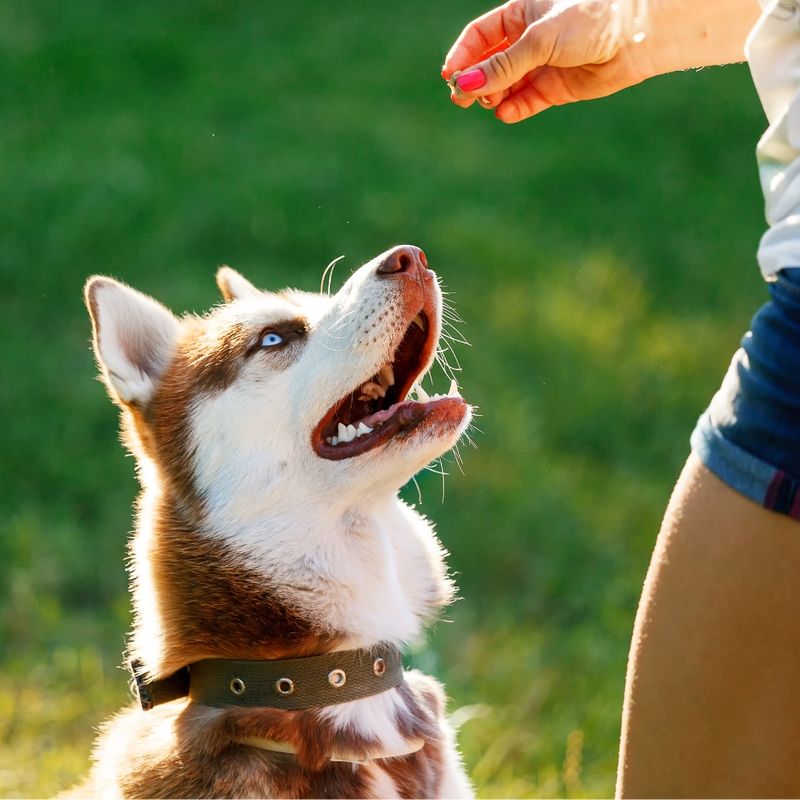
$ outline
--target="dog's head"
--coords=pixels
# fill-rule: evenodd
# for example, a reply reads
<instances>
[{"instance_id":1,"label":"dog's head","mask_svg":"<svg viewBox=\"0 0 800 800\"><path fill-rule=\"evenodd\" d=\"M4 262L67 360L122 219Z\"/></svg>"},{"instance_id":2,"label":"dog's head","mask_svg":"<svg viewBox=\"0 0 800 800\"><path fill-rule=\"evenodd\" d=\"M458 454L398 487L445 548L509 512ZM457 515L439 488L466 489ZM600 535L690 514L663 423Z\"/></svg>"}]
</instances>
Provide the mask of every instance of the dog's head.
<instances>
[{"instance_id":1,"label":"dog's head","mask_svg":"<svg viewBox=\"0 0 800 800\"><path fill-rule=\"evenodd\" d=\"M204 316L177 318L158 302L110 278L92 277L86 285L86 298L93 324L95 350L109 393L124 411L129 442L137 456L144 485L151 477L174 492L185 506L230 524L283 513L289 507L322 502L338 508L366 495L392 494L425 465L451 448L469 423L471 410L453 386L448 396L408 398L434 361L442 323L441 291L421 249L402 245L382 254L356 271L335 296L288 290L275 293L260 291L238 273L224 266L216 278L226 302Z\"/></svg>"}]
</instances>

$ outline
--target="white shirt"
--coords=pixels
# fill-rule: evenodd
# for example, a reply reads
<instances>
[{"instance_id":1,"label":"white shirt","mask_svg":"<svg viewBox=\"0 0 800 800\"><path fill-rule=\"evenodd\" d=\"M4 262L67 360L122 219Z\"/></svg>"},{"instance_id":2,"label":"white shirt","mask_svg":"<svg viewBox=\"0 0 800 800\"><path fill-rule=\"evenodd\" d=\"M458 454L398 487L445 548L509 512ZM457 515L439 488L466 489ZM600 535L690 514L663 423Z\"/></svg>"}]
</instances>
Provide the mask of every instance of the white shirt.
<instances>
[{"instance_id":1,"label":"white shirt","mask_svg":"<svg viewBox=\"0 0 800 800\"><path fill-rule=\"evenodd\" d=\"M745 48L753 79L770 125L757 146L757 158L769 228L762 238L758 252L758 260L762 273L767 280L773 279L778 271L786 267L800 267L800 2L796 0L760 0L764 12L748 38Z\"/></svg>"}]
</instances>

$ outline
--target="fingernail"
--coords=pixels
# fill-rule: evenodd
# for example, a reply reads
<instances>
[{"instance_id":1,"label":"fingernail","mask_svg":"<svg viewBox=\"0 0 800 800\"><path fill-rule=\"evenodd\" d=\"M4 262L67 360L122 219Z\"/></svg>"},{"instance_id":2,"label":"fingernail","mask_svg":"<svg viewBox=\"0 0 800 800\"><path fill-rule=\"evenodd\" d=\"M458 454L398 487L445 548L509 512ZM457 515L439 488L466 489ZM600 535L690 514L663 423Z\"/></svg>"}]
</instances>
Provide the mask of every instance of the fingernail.
<instances>
[{"instance_id":1,"label":"fingernail","mask_svg":"<svg viewBox=\"0 0 800 800\"><path fill-rule=\"evenodd\" d=\"M462 73L456 78L456 83L459 89L463 92L471 92L484 86L486 82L486 77L484 73L481 69L473 69Z\"/></svg>"}]
</instances>

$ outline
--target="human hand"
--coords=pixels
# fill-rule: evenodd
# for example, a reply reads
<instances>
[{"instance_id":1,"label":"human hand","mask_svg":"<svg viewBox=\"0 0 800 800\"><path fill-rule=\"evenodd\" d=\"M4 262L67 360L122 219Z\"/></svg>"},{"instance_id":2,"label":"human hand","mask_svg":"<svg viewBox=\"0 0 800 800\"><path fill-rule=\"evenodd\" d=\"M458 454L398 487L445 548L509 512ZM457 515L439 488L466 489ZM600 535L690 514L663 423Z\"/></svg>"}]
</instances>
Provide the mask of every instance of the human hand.
<instances>
[{"instance_id":1,"label":"human hand","mask_svg":"<svg viewBox=\"0 0 800 800\"><path fill-rule=\"evenodd\" d=\"M451 98L455 104L466 108L478 100L485 108L494 108L496 117L509 124L520 121L556 105L606 96L656 75L675 70L741 60L744 40L758 13L757 0L663 0L648 4L653 8L647 20L638 18L638 9L647 5L641 0L512 0L473 21L463 31L446 57L441 75L452 84Z\"/></svg>"},{"instance_id":2,"label":"human hand","mask_svg":"<svg viewBox=\"0 0 800 800\"><path fill-rule=\"evenodd\" d=\"M512 0L476 19L466 27L447 55L442 73L446 80L459 73L453 84L452 101L462 107L468 107L478 99L486 107L496 109L495 115L504 122L518 122L553 106L584 99L598 98L639 82L649 76L647 58L632 58L635 21L626 11L623 3L598 0Z\"/></svg>"}]
</instances>

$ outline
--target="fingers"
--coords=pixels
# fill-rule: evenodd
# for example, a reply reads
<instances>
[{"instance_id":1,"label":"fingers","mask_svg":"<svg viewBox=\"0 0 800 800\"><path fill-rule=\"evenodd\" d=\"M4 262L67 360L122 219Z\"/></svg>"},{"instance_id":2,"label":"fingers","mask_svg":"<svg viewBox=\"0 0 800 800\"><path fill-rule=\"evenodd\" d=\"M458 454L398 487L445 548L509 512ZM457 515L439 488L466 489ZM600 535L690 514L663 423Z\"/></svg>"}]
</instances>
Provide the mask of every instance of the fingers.
<instances>
[{"instance_id":1,"label":"fingers","mask_svg":"<svg viewBox=\"0 0 800 800\"><path fill-rule=\"evenodd\" d=\"M461 96L457 93L453 92L450 97L452 103L458 106L458 107L466 109L476 103L476 100L473 98L469 98Z\"/></svg>"},{"instance_id":2,"label":"fingers","mask_svg":"<svg viewBox=\"0 0 800 800\"><path fill-rule=\"evenodd\" d=\"M529 118L551 107L554 105L541 95L535 86L531 85L522 89L501 102L495 109L495 116L500 120L508 124L513 124Z\"/></svg>"},{"instance_id":3,"label":"fingers","mask_svg":"<svg viewBox=\"0 0 800 800\"><path fill-rule=\"evenodd\" d=\"M496 108L504 99L506 93L493 93L493 94L482 96L477 98L477 103L482 107L488 109Z\"/></svg>"},{"instance_id":4,"label":"fingers","mask_svg":"<svg viewBox=\"0 0 800 800\"><path fill-rule=\"evenodd\" d=\"M491 11L472 21L464 30L453 45L446 56L442 71L443 79L448 80L454 72L462 70L489 57L488 51L493 49L505 40L507 42L519 38L525 27L524 19L519 19L517 15L511 15L508 6L502 6Z\"/></svg>"},{"instance_id":5,"label":"fingers","mask_svg":"<svg viewBox=\"0 0 800 800\"><path fill-rule=\"evenodd\" d=\"M453 103L461 108L468 108L474 104L482 108L489 109L494 109L503 102L507 93L499 93L475 98L463 97L456 93L452 93L450 98Z\"/></svg>"},{"instance_id":6,"label":"fingers","mask_svg":"<svg viewBox=\"0 0 800 800\"><path fill-rule=\"evenodd\" d=\"M544 67L536 72L529 81L522 84L506 97L495 109L495 116L502 121L509 124L520 122L554 106L564 105L582 99L588 99L589 95L581 97L575 94L575 81L580 79L582 70L576 68L565 70Z\"/></svg>"},{"instance_id":7,"label":"fingers","mask_svg":"<svg viewBox=\"0 0 800 800\"><path fill-rule=\"evenodd\" d=\"M518 40L505 49L495 53L488 58L470 67L456 76L455 83L456 89L467 97L477 97L502 93L524 78L529 73L547 63L552 53L557 29L550 19L543 18L529 26Z\"/></svg>"}]
</instances>

